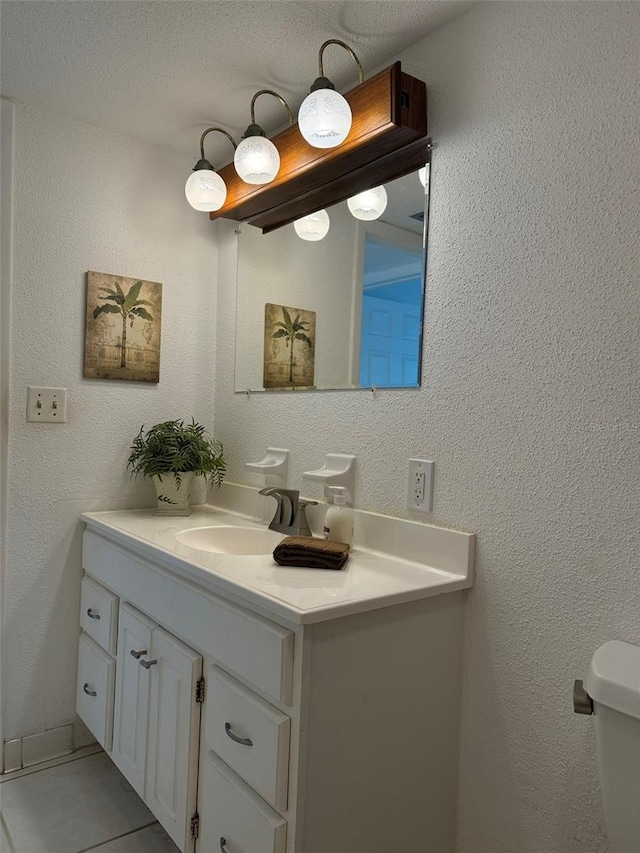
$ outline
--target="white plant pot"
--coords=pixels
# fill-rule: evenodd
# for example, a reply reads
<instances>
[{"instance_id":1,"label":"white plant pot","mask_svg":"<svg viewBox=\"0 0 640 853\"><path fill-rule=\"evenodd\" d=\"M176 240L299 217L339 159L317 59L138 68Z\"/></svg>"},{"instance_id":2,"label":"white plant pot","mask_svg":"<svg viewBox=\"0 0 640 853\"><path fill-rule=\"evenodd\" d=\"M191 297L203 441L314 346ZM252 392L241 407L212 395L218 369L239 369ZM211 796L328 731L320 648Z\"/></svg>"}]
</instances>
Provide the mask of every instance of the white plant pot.
<instances>
[{"instance_id":1,"label":"white plant pot","mask_svg":"<svg viewBox=\"0 0 640 853\"><path fill-rule=\"evenodd\" d=\"M154 514L166 516L187 516L191 514L190 498L191 488L195 473L191 472L172 473L153 476L152 479L156 490L157 502L157 507Z\"/></svg>"}]
</instances>

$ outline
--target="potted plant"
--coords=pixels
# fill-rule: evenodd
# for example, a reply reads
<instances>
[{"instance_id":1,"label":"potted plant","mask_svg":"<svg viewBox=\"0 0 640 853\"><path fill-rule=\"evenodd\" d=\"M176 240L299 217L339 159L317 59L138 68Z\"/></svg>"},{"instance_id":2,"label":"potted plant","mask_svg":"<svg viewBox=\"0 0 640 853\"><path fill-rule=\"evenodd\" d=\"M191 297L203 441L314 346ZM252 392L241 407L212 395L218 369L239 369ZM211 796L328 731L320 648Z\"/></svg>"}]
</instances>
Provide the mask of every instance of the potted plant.
<instances>
[{"instance_id":1,"label":"potted plant","mask_svg":"<svg viewBox=\"0 0 640 853\"><path fill-rule=\"evenodd\" d=\"M156 489L157 499L156 514L185 516L190 514L190 490L194 476L204 476L210 486L220 487L226 471L226 465L222 445L207 433L204 427L192 418L191 423L185 424L183 420L166 421L155 425L145 432L143 424L133 443L127 465L133 477L140 475L152 478Z\"/></svg>"}]
</instances>

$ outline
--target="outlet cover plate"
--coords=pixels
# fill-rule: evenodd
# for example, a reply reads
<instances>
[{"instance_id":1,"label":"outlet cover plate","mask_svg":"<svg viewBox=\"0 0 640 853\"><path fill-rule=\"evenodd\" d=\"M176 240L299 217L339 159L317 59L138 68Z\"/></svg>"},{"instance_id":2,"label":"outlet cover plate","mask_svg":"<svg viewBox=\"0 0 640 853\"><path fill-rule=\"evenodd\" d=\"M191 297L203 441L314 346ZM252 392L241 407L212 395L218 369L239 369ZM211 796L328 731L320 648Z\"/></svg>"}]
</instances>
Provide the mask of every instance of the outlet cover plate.
<instances>
[{"instance_id":1,"label":"outlet cover plate","mask_svg":"<svg viewBox=\"0 0 640 853\"><path fill-rule=\"evenodd\" d=\"M407 507L411 510L428 513L432 513L433 505L433 485L435 462L428 460L410 459L408 469Z\"/></svg>"}]
</instances>

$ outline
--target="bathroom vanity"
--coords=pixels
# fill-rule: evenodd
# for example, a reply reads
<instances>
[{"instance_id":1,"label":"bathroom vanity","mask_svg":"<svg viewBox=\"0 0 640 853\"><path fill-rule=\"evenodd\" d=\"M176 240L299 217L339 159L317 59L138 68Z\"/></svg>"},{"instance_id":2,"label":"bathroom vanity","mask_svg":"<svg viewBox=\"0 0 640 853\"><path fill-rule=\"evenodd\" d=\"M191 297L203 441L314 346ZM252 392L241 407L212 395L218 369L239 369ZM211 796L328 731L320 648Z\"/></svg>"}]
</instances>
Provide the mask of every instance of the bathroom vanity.
<instances>
[{"instance_id":1,"label":"bathroom vanity","mask_svg":"<svg viewBox=\"0 0 640 853\"><path fill-rule=\"evenodd\" d=\"M225 485L219 507L200 507L189 519L153 517L150 510L85 514L77 706L79 715L183 852L198 853L387 853L391 850L448 852L453 848L464 592L473 582L473 535L357 511L355 550L342 572L278 567L262 525L234 511L255 499L255 489ZM257 544L243 549L269 553L241 554L243 541Z\"/></svg>"}]
</instances>

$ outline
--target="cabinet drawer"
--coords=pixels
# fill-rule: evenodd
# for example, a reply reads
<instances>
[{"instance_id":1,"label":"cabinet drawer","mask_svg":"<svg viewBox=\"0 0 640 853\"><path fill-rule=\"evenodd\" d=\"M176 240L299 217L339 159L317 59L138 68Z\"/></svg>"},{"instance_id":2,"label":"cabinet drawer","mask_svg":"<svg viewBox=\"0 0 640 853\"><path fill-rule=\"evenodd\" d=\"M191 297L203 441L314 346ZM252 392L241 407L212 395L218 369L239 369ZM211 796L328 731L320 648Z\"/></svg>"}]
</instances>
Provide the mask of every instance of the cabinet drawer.
<instances>
[{"instance_id":1,"label":"cabinet drawer","mask_svg":"<svg viewBox=\"0 0 640 853\"><path fill-rule=\"evenodd\" d=\"M78 714L105 750L109 752L112 746L115 670L115 661L83 632L79 640L79 653L76 709Z\"/></svg>"},{"instance_id":2,"label":"cabinet drawer","mask_svg":"<svg viewBox=\"0 0 640 853\"><path fill-rule=\"evenodd\" d=\"M264 691L267 695L288 705L292 702L294 634L287 630L256 615L227 604L217 603L215 613L217 620L210 631L211 653L224 667L230 669L244 681Z\"/></svg>"},{"instance_id":3,"label":"cabinet drawer","mask_svg":"<svg viewBox=\"0 0 640 853\"><path fill-rule=\"evenodd\" d=\"M287 808L288 765L289 759L290 718L266 702L216 667L211 667L209 671L205 738L208 746L215 752L268 802L281 811ZM251 744L238 742L238 738L251 741Z\"/></svg>"},{"instance_id":4,"label":"cabinet drawer","mask_svg":"<svg viewBox=\"0 0 640 853\"><path fill-rule=\"evenodd\" d=\"M198 849L202 853L216 853L225 849L230 853L286 853L286 821L264 802L209 750L204 763L202 780L201 817L202 834Z\"/></svg>"},{"instance_id":5,"label":"cabinet drawer","mask_svg":"<svg viewBox=\"0 0 640 853\"><path fill-rule=\"evenodd\" d=\"M116 652L117 629L118 597L91 579L86 576L82 579L81 592L81 601L80 624L84 631L91 637L106 651L113 656Z\"/></svg>"}]
</instances>

